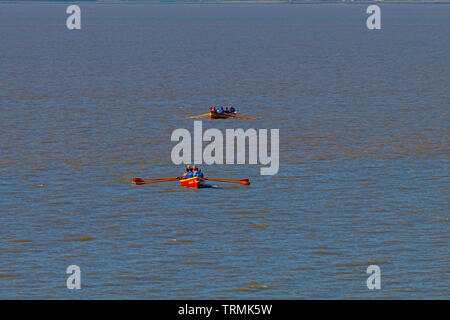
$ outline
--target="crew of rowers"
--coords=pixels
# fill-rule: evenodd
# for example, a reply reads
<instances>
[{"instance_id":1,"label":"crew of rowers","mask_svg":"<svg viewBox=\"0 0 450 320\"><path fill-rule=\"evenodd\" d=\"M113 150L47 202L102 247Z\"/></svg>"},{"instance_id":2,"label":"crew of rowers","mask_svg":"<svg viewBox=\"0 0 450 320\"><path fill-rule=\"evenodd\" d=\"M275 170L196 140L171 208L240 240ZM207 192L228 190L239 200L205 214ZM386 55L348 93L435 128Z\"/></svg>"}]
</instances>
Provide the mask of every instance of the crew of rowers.
<instances>
[{"instance_id":1,"label":"crew of rowers","mask_svg":"<svg viewBox=\"0 0 450 320\"><path fill-rule=\"evenodd\" d=\"M181 177L181 179L186 179L196 177L202 178L204 177L203 173L200 168L197 168L194 164L191 168L188 164L186 171Z\"/></svg>"},{"instance_id":2,"label":"crew of rowers","mask_svg":"<svg viewBox=\"0 0 450 320\"><path fill-rule=\"evenodd\" d=\"M230 106L230 110L227 106L225 109L222 107L219 108L221 109L217 109L215 106L211 106L209 109L210 113L225 114L235 114L236 112L236 108L235 110L234 106Z\"/></svg>"}]
</instances>

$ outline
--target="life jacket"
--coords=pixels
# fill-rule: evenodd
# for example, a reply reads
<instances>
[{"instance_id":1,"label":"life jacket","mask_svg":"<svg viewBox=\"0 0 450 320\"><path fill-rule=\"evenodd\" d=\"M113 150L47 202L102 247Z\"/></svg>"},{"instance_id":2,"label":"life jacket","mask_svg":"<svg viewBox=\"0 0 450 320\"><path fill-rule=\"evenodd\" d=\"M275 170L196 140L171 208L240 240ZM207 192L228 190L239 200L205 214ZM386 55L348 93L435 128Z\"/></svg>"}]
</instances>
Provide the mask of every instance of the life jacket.
<instances>
[{"instance_id":1,"label":"life jacket","mask_svg":"<svg viewBox=\"0 0 450 320\"><path fill-rule=\"evenodd\" d=\"M185 179L192 178L193 177L193 173L191 172L187 172L185 178Z\"/></svg>"},{"instance_id":2,"label":"life jacket","mask_svg":"<svg viewBox=\"0 0 450 320\"><path fill-rule=\"evenodd\" d=\"M197 175L199 178L203 178L204 177L203 172L199 171L201 172L197 171L196 170Z\"/></svg>"},{"instance_id":3,"label":"life jacket","mask_svg":"<svg viewBox=\"0 0 450 320\"><path fill-rule=\"evenodd\" d=\"M193 177L198 177L199 172L198 171L194 171L193 173Z\"/></svg>"}]
</instances>

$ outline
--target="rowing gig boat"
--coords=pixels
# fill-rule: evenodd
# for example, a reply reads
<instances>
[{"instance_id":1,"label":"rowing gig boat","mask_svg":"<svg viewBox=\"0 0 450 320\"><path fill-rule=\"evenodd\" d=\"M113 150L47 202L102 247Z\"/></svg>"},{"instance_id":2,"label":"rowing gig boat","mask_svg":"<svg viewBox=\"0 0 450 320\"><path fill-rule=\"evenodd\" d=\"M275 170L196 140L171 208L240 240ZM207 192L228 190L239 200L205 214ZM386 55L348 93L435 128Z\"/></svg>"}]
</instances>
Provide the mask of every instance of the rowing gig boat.
<instances>
[{"instance_id":1,"label":"rowing gig boat","mask_svg":"<svg viewBox=\"0 0 450 320\"><path fill-rule=\"evenodd\" d=\"M191 178L179 180L180 181L180 185L184 187L195 188L202 188L208 186L204 184L204 179L202 179L198 177L193 177Z\"/></svg>"},{"instance_id":2,"label":"rowing gig boat","mask_svg":"<svg viewBox=\"0 0 450 320\"><path fill-rule=\"evenodd\" d=\"M232 117L235 114L220 114L218 113L210 112L210 119L223 119Z\"/></svg>"}]
</instances>

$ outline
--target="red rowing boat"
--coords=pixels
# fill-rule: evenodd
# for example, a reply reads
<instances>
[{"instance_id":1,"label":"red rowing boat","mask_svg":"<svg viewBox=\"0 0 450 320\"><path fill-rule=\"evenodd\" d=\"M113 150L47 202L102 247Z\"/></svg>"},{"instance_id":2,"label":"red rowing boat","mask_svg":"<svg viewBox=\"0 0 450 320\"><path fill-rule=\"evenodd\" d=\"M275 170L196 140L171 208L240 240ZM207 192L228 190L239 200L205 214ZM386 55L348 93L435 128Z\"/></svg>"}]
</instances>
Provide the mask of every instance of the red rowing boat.
<instances>
[{"instance_id":1,"label":"red rowing boat","mask_svg":"<svg viewBox=\"0 0 450 320\"><path fill-rule=\"evenodd\" d=\"M204 185L204 179L202 179L198 177L193 177L191 178L179 180L180 181L180 185L184 187L195 188L202 188Z\"/></svg>"},{"instance_id":2,"label":"red rowing boat","mask_svg":"<svg viewBox=\"0 0 450 320\"><path fill-rule=\"evenodd\" d=\"M209 178L205 178L193 177L185 179L180 179L180 177L160 178L149 179L145 179L137 178L133 177L132 180L136 185L140 185L165 182L179 180L181 186L191 188L210 188L214 186L208 184L204 184L205 180L216 181L226 182L233 183L237 183L245 185L250 185L250 181L247 179L227 179Z\"/></svg>"}]
</instances>

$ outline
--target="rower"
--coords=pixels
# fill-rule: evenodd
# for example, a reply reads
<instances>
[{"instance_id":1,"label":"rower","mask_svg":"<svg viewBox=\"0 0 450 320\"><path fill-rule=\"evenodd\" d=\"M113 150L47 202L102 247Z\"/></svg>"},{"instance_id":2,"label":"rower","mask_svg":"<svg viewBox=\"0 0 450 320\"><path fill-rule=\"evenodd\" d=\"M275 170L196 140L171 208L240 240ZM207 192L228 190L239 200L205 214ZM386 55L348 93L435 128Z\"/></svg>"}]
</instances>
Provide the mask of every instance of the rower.
<instances>
[{"instance_id":1,"label":"rower","mask_svg":"<svg viewBox=\"0 0 450 320\"><path fill-rule=\"evenodd\" d=\"M228 108L227 106L224 112L224 113L229 114L230 112L230 110Z\"/></svg>"},{"instance_id":2,"label":"rower","mask_svg":"<svg viewBox=\"0 0 450 320\"><path fill-rule=\"evenodd\" d=\"M203 173L202 173L200 168L198 168L194 165L192 168L193 172L193 177L196 177L203 178Z\"/></svg>"},{"instance_id":3,"label":"rower","mask_svg":"<svg viewBox=\"0 0 450 320\"><path fill-rule=\"evenodd\" d=\"M189 177L187 177L191 170L190 166L188 165L186 168L186 169L185 173L181 176L182 179L186 179Z\"/></svg>"},{"instance_id":4,"label":"rower","mask_svg":"<svg viewBox=\"0 0 450 320\"><path fill-rule=\"evenodd\" d=\"M224 114L224 110L222 106L219 111L219 114Z\"/></svg>"},{"instance_id":5,"label":"rower","mask_svg":"<svg viewBox=\"0 0 450 320\"><path fill-rule=\"evenodd\" d=\"M230 109L230 113L234 113L232 114L236 113L236 110L233 105L232 107L231 105Z\"/></svg>"},{"instance_id":6,"label":"rower","mask_svg":"<svg viewBox=\"0 0 450 320\"><path fill-rule=\"evenodd\" d=\"M192 170L192 175L193 177L197 177L197 176L198 170L197 172L198 168L195 166L197 165L193 165Z\"/></svg>"},{"instance_id":7,"label":"rower","mask_svg":"<svg viewBox=\"0 0 450 320\"><path fill-rule=\"evenodd\" d=\"M194 177L193 176L193 170L194 169L190 168L185 177L186 179Z\"/></svg>"}]
</instances>

